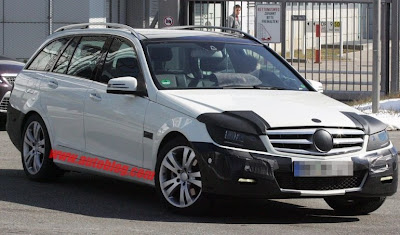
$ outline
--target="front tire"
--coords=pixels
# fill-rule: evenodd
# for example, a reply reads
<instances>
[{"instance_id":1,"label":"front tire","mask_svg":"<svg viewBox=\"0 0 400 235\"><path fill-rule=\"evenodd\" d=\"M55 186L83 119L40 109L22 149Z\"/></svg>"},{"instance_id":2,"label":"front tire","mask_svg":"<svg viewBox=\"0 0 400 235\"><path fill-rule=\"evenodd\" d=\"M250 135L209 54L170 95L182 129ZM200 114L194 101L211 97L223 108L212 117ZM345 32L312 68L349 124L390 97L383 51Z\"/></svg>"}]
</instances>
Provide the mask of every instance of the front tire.
<instances>
[{"instance_id":1,"label":"front tire","mask_svg":"<svg viewBox=\"0 0 400 235\"><path fill-rule=\"evenodd\" d=\"M156 177L155 182L157 191L164 205L175 212L187 214L199 214L205 212L208 208L209 203L206 196L202 191L201 165L195 152L186 139L181 137L170 141L162 147L162 148L159 152L156 168Z\"/></svg>"},{"instance_id":2,"label":"front tire","mask_svg":"<svg viewBox=\"0 0 400 235\"><path fill-rule=\"evenodd\" d=\"M40 116L35 114L30 116L25 123L22 135L22 148L21 155L23 168L26 174L30 179L39 181L52 179L63 174L63 171L57 167L49 157L51 145L47 129L43 121Z\"/></svg>"},{"instance_id":3,"label":"front tire","mask_svg":"<svg viewBox=\"0 0 400 235\"><path fill-rule=\"evenodd\" d=\"M363 215L368 214L378 209L385 201L386 197L372 197L358 198L336 197L328 197L324 199L330 207L340 214L351 215Z\"/></svg>"}]
</instances>

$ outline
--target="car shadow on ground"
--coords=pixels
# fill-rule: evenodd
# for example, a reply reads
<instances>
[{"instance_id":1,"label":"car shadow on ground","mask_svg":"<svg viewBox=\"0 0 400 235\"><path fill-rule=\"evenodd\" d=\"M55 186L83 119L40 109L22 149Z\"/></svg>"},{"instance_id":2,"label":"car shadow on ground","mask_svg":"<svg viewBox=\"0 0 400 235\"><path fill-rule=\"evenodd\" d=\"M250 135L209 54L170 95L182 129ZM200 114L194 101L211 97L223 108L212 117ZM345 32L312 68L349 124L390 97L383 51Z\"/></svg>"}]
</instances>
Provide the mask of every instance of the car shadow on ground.
<instances>
[{"instance_id":1,"label":"car shadow on ground","mask_svg":"<svg viewBox=\"0 0 400 235\"><path fill-rule=\"evenodd\" d=\"M332 210L308 208L293 204L271 200L263 200L259 201L239 199L216 199L212 208L205 216L187 216L175 214L168 211L161 205L155 191L152 187L92 175L76 173L70 173L52 182L35 182L28 180L22 170L0 169L0 200L15 203L65 212L96 217L113 218L144 221L185 222L240 224L296 224L319 223L338 223L359 221L358 217L348 217L336 216Z\"/></svg>"}]
</instances>

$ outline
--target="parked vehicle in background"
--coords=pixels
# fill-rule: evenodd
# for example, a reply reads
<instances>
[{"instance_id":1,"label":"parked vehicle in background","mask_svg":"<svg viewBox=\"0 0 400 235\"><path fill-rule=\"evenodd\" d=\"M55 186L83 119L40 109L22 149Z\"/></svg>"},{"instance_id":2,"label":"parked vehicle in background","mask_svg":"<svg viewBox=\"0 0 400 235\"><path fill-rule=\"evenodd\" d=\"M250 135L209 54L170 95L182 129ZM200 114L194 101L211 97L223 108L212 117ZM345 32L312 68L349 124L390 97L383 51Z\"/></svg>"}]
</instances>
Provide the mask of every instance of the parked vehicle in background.
<instances>
[{"instance_id":1,"label":"parked vehicle in background","mask_svg":"<svg viewBox=\"0 0 400 235\"><path fill-rule=\"evenodd\" d=\"M0 125L2 124L2 120L5 119L6 114L10 96L11 92L15 79L20 71L24 68L24 63L19 62L6 57L4 57L0 56Z\"/></svg>"},{"instance_id":2,"label":"parked vehicle in background","mask_svg":"<svg viewBox=\"0 0 400 235\"><path fill-rule=\"evenodd\" d=\"M20 150L24 170L29 179L42 180L61 175L65 170L83 171L151 185L155 187L160 197L167 207L180 212L194 212L208 207L213 194L253 198L323 198L332 208L341 213L366 214L378 209L386 199L397 191L398 175L397 151L389 139L385 124L319 92L277 53L252 36L235 29L214 27L228 32L199 31L193 26L164 29L134 29L120 24L104 24L105 28L89 28L90 23L63 27L49 37L32 57L15 81L15 87L11 95L7 124L7 131L14 145ZM209 29L213 27L196 26Z\"/></svg>"}]
</instances>

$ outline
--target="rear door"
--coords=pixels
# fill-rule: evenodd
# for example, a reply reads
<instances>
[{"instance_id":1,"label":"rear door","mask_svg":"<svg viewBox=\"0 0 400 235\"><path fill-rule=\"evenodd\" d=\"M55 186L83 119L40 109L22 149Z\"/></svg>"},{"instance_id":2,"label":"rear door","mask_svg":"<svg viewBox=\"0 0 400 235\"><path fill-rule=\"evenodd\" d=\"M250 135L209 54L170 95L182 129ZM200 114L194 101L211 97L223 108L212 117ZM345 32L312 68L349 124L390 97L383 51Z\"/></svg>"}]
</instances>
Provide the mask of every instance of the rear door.
<instances>
[{"instance_id":1,"label":"rear door","mask_svg":"<svg viewBox=\"0 0 400 235\"><path fill-rule=\"evenodd\" d=\"M86 148L86 155L100 157L117 161L123 163L141 167L143 163L143 149L142 145L143 137L143 126L146 108L149 102L148 97L144 96L113 94L108 94L106 91L108 81L113 78L130 76L137 78L139 89L145 87L144 79L140 67L138 57L133 45L129 40L121 38L114 38L109 49L105 59L104 64L98 73L97 80L93 82L87 94L88 98L85 103L85 113L84 118L85 126Z\"/></svg>"},{"instance_id":2,"label":"rear door","mask_svg":"<svg viewBox=\"0 0 400 235\"><path fill-rule=\"evenodd\" d=\"M47 115L48 121L53 134L53 148L74 153L84 150L85 146L83 117L84 105L84 101L87 96L88 90L92 83L91 79L94 75L94 71L97 63L101 57L101 53L107 39L107 37L101 36L84 36L74 38L59 57L52 70L40 84L40 89L42 93L41 104Z\"/></svg>"},{"instance_id":3,"label":"rear door","mask_svg":"<svg viewBox=\"0 0 400 235\"><path fill-rule=\"evenodd\" d=\"M16 106L22 108L21 106L26 104L28 100L36 102L40 105L40 96L38 92L40 82L47 79L49 69L56 59L58 55L66 45L71 38L72 37L66 37L64 38L58 38L50 42L46 45L39 51L35 57L26 67L26 69L22 70L19 75L13 91L13 96L19 98L13 100ZM37 104L29 102L29 108L33 107Z\"/></svg>"}]
</instances>

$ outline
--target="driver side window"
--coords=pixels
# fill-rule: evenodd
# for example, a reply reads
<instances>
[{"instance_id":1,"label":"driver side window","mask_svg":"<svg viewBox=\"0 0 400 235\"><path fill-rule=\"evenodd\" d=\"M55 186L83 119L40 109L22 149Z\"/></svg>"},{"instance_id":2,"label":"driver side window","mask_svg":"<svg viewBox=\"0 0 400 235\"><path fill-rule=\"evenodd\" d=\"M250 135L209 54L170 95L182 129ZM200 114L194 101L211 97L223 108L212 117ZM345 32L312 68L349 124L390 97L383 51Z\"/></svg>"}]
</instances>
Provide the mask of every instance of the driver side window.
<instances>
[{"instance_id":1,"label":"driver side window","mask_svg":"<svg viewBox=\"0 0 400 235\"><path fill-rule=\"evenodd\" d=\"M115 37L110 47L105 60L101 74L99 78L99 82L107 84L110 79L120 77L124 77L128 76L130 77L134 77L138 80L138 84L141 84L142 77L138 60L137 55L133 47L127 40L116 38Z\"/></svg>"}]
</instances>

